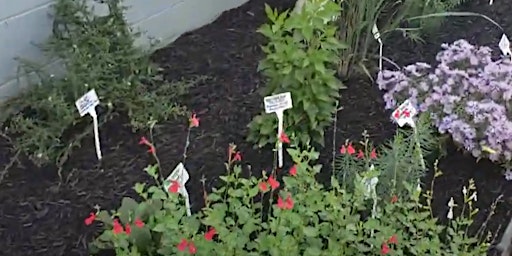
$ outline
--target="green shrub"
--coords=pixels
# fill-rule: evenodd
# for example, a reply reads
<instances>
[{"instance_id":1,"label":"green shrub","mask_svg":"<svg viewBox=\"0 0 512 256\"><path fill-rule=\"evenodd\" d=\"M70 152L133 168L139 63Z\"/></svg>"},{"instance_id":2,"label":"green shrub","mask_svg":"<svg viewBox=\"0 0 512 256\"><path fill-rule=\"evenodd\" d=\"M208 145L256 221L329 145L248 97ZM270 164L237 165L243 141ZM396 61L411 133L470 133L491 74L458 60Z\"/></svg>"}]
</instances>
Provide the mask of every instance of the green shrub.
<instances>
[{"instance_id":1,"label":"green shrub","mask_svg":"<svg viewBox=\"0 0 512 256\"><path fill-rule=\"evenodd\" d=\"M117 255L275 255L422 255L484 255L490 246L480 234L470 235L467 231L477 211L473 205L476 195L474 184L470 183L464 191L464 201L459 203L460 216L453 218L453 204L447 210L449 221L446 226L439 224L432 214L430 192L426 193L426 206L420 203L421 190L411 191L409 197L393 196L391 202L378 199L381 206L372 206L364 180L366 174L356 175L354 192L344 191L333 176L329 188L324 187L315 180L315 175L321 170L321 165L313 165L319 154L310 149L302 151L291 148L287 150L296 164L283 179L283 186L271 176L259 179L255 177L244 178L241 174L241 168L232 161L226 163L228 174L220 178L226 183L206 196L204 210L187 217L180 196L159 186L136 185L136 190L143 199L140 203L130 198L124 198L120 209L110 213L106 211L92 212L85 224L91 224L95 219L104 223L105 229L91 246L93 254L104 248L113 248ZM152 176L156 177L157 165L147 168ZM436 169L436 176L440 175L440 171ZM156 183L163 183L158 178Z\"/></svg>"},{"instance_id":2,"label":"green shrub","mask_svg":"<svg viewBox=\"0 0 512 256\"><path fill-rule=\"evenodd\" d=\"M336 77L336 64L338 60L338 52L343 46L336 38L337 28L333 25L326 22L339 13L339 7L330 1L320 9L321 4L315 1L306 3L303 12L290 14L288 10L279 14L277 10L273 10L267 5L265 11L271 23L262 26L258 31L268 39L267 44L262 47L266 57L260 62L259 69L267 79L266 84L262 92L264 96L285 92L291 92L294 107L285 111L284 120L285 131L289 133L293 132L299 143L307 146L312 142L324 145L324 129L331 124L332 117L336 110L336 102L339 95L339 90L343 88L342 84ZM256 116L249 125L249 133L248 140L255 143L260 147L276 142L277 121L276 116L262 113Z\"/></svg>"},{"instance_id":3,"label":"green shrub","mask_svg":"<svg viewBox=\"0 0 512 256\"><path fill-rule=\"evenodd\" d=\"M57 0L54 5L54 23L53 34L42 49L50 58L61 60L66 73L63 77L55 77L42 70L35 64L28 61L21 61L26 72L35 72L38 80L31 81L32 85L30 89L5 104L4 108L21 110L12 115L6 123L8 134L15 136L15 146L28 155L38 165L54 162L60 166L64 163L72 148L79 145L80 139L92 131L90 117L80 118L74 102L87 91L95 89L100 98L101 104L98 109L101 124L112 118L113 111L128 114L134 129L144 128L149 120L162 120L178 115L184 114L184 108L175 103L178 96L182 95L190 84L183 82L167 83L158 73L158 69L151 64L147 54L133 45L135 38L139 35L132 32L123 15L124 9L118 0L107 1L111 13L104 17L95 16L83 0L79 1Z\"/></svg>"}]
</instances>

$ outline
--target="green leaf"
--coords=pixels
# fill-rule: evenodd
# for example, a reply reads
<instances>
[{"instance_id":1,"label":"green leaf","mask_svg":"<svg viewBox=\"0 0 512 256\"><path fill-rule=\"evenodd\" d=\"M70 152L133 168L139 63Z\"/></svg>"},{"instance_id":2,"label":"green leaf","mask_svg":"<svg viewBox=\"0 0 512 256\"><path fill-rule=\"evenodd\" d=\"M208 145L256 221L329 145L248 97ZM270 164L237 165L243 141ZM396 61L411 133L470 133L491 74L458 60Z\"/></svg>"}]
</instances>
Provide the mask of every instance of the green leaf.
<instances>
[{"instance_id":1,"label":"green leaf","mask_svg":"<svg viewBox=\"0 0 512 256\"><path fill-rule=\"evenodd\" d=\"M306 226L304 226L302 232L303 230L304 235L308 237L317 237L318 235L318 229L316 227Z\"/></svg>"}]
</instances>

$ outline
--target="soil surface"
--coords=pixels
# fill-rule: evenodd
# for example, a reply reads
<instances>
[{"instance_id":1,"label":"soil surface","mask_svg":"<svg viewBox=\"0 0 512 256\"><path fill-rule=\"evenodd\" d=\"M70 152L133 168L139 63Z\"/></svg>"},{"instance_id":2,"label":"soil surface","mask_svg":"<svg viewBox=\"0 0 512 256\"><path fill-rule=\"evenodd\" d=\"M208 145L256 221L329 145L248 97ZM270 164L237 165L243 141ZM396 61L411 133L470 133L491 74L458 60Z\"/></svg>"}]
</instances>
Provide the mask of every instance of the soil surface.
<instances>
[{"instance_id":1,"label":"soil surface","mask_svg":"<svg viewBox=\"0 0 512 256\"><path fill-rule=\"evenodd\" d=\"M101 129L104 158L102 165L97 164L92 135L85 139L82 147L73 153L62 172L63 180L59 179L56 167L37 168L22 156L11 167L12 147L7 139L0 140L0 166L10 167L0 185L0 255L61 256L88 255L87 245L99 231L99 227L84 226L84 219L96 204L107 210L116 208L123 196L135 196L132 187L136 182L147 182L150 178L142 171L144 167L153 162L144 148L137 144L142 134L134 134L126 126L127 120L118 117ZM204 174L208 188L215 184L218 176L224 173L223 164L229 143L236 143L243 154L243 164L256 172L271 167L273 155L270 149L255 150L245 140L247 132L246 126L254 115L262 111L262 98L256 90L264 85L264 80L256 70L258 62L263 56L259 46L264 40L255 30L266 21L262 1L254 0L237 9L226 12L213 23L198 30L185 34L170 46L155 53L152 59L163 68L168 80L204 75L210 78L190 90L182 102L200 117L200 127L193 129L186 164L191 176L187 186L191 194L192 207L196 210L202 206L202 187L200 180ZM481 210L477 220L478 224L485 224L489 231L499 235L510 217L512 187L499 172L500 168L486 161L476 163L475 159L449 148L447 156L440 161L439 166L445 173L436 181L434 207L438 216L446 216L446 204L451 196L460 198L461 188L472 177L475 181L479 192L477 205ZM365 128L375 143L379 144L393 136L395 127L389 120L389 113L383 110L381 94L374 85L364 79L355 79L347 82L348 89L343 92L341 103L344 108L338 115L338 124L335 130L336 138L333 146L332 128L327 132L326 147L322 154L322 163L330 164L332 148L338 148L346 139L359 140ZM477 17L449 18L443 27L425 39L426 43L421 45L411 43L397 34L386 44L384 55L402 65L417 61L432 61L442 43L464 38L475 44L486 45L496 48L502 32L489 22ZM188 122L186 118L156 125L154 132L155 144L166 175L182 160ZM512 32L512 22L508 17L512 7L507 1L497 1L490 7L487 0L476 0L462 7L461 10L479 12L495 20L508 32ZM293 7L294 0L275 0L272 5L281 9ZM502 197L494 216L486 222L492 204L498 197Z\"/></svg>"}]
</instances>

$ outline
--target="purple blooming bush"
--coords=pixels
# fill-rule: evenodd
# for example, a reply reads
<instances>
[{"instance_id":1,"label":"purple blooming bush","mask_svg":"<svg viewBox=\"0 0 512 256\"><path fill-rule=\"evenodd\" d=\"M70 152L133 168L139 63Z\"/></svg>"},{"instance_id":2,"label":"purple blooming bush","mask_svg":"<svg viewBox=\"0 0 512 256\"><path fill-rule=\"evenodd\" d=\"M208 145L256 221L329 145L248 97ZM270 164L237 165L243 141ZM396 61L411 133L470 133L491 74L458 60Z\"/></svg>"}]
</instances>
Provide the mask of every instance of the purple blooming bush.
<instances>
[{"instance_id":1,"label":"purple blooming bush","mask_svg":"<svg viewBox=\"0 0 512 256\"><path fill-rule=\"evenodd\" d=\"M377 81L380 89L386 91L384 97L386 104L386 109L394 109L402 102L408 99L418 107L419 112L430 113L431 118L440 133L451 135L454 142L478 158L488 158L493 161L503 163L510 163L512 158L512 110L511 106L512 90L512 64L507 60L491 60L491 48L474 46L464 40L458 40L451 44L442 44L443 50L436 55L437 66L433 67L425 63L417 63L406 67L400 71L385 70L379 73Z\"/></svg>"}]
</instances>

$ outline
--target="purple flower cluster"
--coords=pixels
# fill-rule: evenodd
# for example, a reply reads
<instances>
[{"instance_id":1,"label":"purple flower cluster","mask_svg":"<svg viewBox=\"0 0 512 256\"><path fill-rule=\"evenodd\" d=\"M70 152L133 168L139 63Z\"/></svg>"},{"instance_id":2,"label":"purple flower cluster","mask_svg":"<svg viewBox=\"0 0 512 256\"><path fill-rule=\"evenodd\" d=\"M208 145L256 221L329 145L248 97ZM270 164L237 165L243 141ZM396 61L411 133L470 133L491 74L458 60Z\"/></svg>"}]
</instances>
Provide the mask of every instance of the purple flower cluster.
<instances>
[{"instance_id":1,"label":"purple flower cluster","mask_svg":"<svg viewBox=\"0 0 512 256\"><path fill-rule=\"evenodd\" d=\"M425 63L417 63L406 67L400 71L383 70L379 73L377 82L380 89L385 91L384 98L386 105L386 109L394 109L402 102L408 99L419 108L419 112L429 112L435 125L442 134L449 133L455 142L477 157L486 157L493 161L500 162L510 162L512 158L512 63L507 60L494 61L491 57L491 49L487 47L476 47L464 40L458 40L451 44L442 44L442 51L436 55L437 66L433 67ZM486 147L493 150L481 150Z\"/></svg>"}]
</instances>

